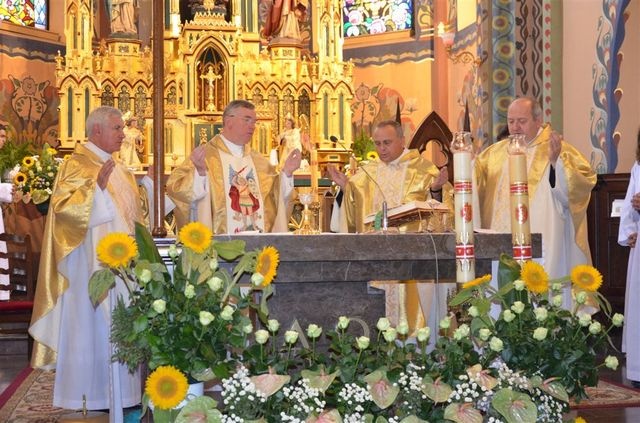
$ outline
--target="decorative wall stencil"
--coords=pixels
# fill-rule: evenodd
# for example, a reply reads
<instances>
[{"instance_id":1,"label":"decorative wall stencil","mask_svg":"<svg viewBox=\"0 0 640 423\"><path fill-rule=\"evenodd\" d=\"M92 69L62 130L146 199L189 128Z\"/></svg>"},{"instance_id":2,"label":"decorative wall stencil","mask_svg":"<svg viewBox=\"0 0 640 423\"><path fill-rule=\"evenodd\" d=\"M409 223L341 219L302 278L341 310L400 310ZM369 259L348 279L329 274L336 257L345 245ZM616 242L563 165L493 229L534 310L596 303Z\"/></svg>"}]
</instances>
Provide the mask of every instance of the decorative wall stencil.
<instances>
[{"instance_id":1,"label":"decorative wall stencil","mask_svg":"<svg viewBox=\"0 0 640 423\"><path fill-rule=\"evenodd\" d=\"M493 84L492 95L492 119L494 123L492 141L497 137L501 126L494 124L500 122L506 122L508 107L515 95L515 88L514 83L516 76L514 72L516 46L514 39L514 28L516 20L514 12L514 2L507 0L493 0L492 40L493 60L493 69L492 80Z\"/></svg>"},{"instance_id":2,"label":"decorative wall stencil","mask_svg":"<svg viewBox=\"0 0 640 423\"><path fill-rule=\"evenodd\" d=\"M596 54L596 61L592 66L593 88L593 106L590 113L591 124L590 131L590 137L593 148L590 159L591 165L598 173L614 173L618 163L618 144L620 140L620 134L615 132L620 117L619 104L622 93L618 88L622 55L619 51L625 36L625 16L624 11L629 4L630 0L604 0L602 15L598 20L597 29L598 35L595 48Z\"/></svg>"},{"instance_id":3,"label":"decorative wall stencil","mask_svg":"<svg viewBox=\"0 0 640 423\"><path fill-rule=\"evenodd\" d=\"M540 99L542 92L542 62L543 52L542 13L541 0L525 0L527 1L516 2L515 19L516 24L514 33L516 50L515 73L516 77L515 82L516 96L529 96Z\"/></svg>"},{"instance_id":4,"label":"decorative wall stencil","mask_svg":"<svg viewBox=\"0 0 640 423\"><path fill-rule=\"evenodd\" d=\"M550 122L551 112L552 114L551 99L552 76L553 74L551 64L552 45L556 43L552 38L551 30L552 20L552 13L551 0L543 0L542 9L542 42L543 46L542 51L542 59L541 64L542 68L541 81L541 91L540 96L542 100L541 104L543 109L543 115L546 121ZM558 78L558 83L561 84L561 78ZM561 22L554 22L554 24L561 24ZM558 44L563 40L557 40Z\"/></svg>"},{"instance_id":5,"label":"decorative wall stencil","mask_svg":"<svg viewBox=\"0 0 640 423\"><path fill-rule=\"evenodd\" d=\"M371 87L362 83L356 88L352 106L352 121L354 138L362 134L371 136L375 124L384 120L395 119L398 106L400 110L401 121L405 135L408 140L415 129L415 125L410 115L416 110L415 99L404 99L396 89L384 87L382 83Z\"/></svg>"}]
</instances>

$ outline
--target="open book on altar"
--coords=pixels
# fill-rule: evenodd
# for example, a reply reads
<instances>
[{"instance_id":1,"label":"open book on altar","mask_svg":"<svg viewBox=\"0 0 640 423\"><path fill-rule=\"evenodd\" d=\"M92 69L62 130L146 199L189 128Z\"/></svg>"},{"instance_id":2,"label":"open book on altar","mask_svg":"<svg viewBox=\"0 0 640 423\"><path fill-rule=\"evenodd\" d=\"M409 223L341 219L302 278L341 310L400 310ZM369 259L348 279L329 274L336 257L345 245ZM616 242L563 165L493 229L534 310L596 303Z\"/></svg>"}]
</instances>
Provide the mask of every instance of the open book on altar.
<instances>
[{"instance_id":1,"label":"open book on altar","mask_svg":"<svg viewBox=\"0 0 640 423\"><path fill-rule=\"evenodd\" d=\"M389 226L399 226L409 222L425 219L433 214L442 213L446 213L450 211L448 207L442 203L434 199L430 199L426 201L413 201L391 208L389 208L387 214ZM364 221L365 225L374 222L377 214L371 214L365 217Z\"/></svg>"}]
</instances>

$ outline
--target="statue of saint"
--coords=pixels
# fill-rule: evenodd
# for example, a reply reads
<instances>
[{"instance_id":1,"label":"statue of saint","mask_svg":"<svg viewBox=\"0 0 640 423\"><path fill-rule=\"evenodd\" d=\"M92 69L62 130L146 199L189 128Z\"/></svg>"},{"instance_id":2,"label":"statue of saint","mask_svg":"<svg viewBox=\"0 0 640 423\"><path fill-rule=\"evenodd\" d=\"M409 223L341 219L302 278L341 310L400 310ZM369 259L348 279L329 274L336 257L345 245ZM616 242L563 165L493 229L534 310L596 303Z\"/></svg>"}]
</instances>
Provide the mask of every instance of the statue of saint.
<instances>
[{"instance_id":1,"label":"statue of saint","mask_svg":"<svg viewBox=\"0 0 640 423\"><path fill-rule=\"evenodd\" d=\"M271 39L275 38L286 39L291 39L300 41L301 37L299 27L299 22L304 16L308 7L308 0L274 0L268 11L262 33L264 37Z\"/></svg>"},{"instance_id":2,"label":"statue of saint","mask_svg":"<svg viewBox=\"0 0 640 423\"><path fill-rule=\"evenodd\" d=\"M107 0L109 7L111 23L111 30L112 34L117 33L137 34L136 16L137 0Z\"/></svg>"},{"instance_id":3,"label":"statue of saint","mask_svg":"<svg viewBox=\"0 0 640 423\"><path fill-rule=\"evenodd\" d=\"M137 153L144 151L144 144L143 133L138 127L138 119L132 116L130 112L124 115L125 126L124 131L125 137L122 143L120 151L120 157L123 163L130 169L140 169L142 164Z\"/></svg>"}]
</instances>

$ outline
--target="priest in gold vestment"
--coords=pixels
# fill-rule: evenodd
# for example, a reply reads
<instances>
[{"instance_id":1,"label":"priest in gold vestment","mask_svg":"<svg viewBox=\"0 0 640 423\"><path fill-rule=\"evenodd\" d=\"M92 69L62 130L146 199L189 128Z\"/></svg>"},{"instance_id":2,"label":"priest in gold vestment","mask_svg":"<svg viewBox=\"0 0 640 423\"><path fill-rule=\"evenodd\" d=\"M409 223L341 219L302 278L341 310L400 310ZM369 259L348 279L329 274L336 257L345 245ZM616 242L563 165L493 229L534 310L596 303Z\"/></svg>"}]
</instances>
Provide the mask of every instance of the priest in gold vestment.
<instances>
[{"instance_id":1,"label":"priest in gold vestment","mask_svg":"<svg viewBox=\"0 0 640 423\"><path fill-rule=\"evenodd\" d=\"M536 99L526 97L514 100L509 107L507 121L510 134L524 134L528 143L527 156L531 232L542 234L544 268L552 279L568 275L575 265L592 263L588 242L586 213L591 191L596 182L596 175L583 155L551 129L550 125L542 123L542 111ZM510 233L510 210L508 157L507 148L509 139L494 143L476 157L474 168L480 211L480 227ZM571 293L567 289L564 298L564 307L571 307Z\"/></svg>"},{"instance_id":2,"label":"priest in gold vestment","mask_svg":"<svg viewBox=\"0 0 640 423\"><path fill-rule=\"evenodd\" d=\"M207 143L194 149L189 159L173 171L167 182L166 193L176 205L175 212L178 228L191 221L199 221L211 228L214 233L271 232L287 232L289 200L293 192L293 172L300 166L301 152L297 149L291 152L285 161L280 173L258 152L252 151L248 145L255 129L256 119L255 105L245 100L233 100L224 110L222 132Z\"/></svg>"},{"instance_id":3,"label":"priest in gold vestment","mask_svg":"<svg viewBox=\"0 0 640 423\"><path fill-rule=\"evenodd\" d=\"M56 369L53 397L53 406L69 409L83 409L83 395L86 395L86 407L91 410L110 409L111 421L122 421L122 409L139 404L141 397L140 373L131 374L126 365L111 360L113 350L110 341L111 312L119 296L128 301L128 292L122 281L117 278L115 286L98 306L94 307L89 298L88 282L92 274L101 268L96 251L97 243L105 236L114 232L134 233L134 222L141 220L140 200L135 178L123 164L114 161L112 154L118 151L124 138L122 114L119 110L109 107L100 107L89 114L86 124L89 141L86 145L78 144L72 156L62 163L54 187L46 223L30 333L36 341L32 359L33 368Z\"/></svg>"},{"instance_id":4,"label":"priest in gold vestment","mask_svg":"<svg viewBox=\"0 0 640 423\"><path fill-rule=\"evenodd\" d=\"M350 179L332 167L328 167L329 175L344 191L340 207L341 232L364 232L371 227L364 222L366 216L381 210L382 202L386 201L389 209L412 201L423 201L434 199L443 202L453 210L453 188L447 180L447 171L446 166L439 170L434 164L423 158L417 150L405 149L405 140L401 125L395 121L390 120L377 123L373 133L373 139L379 159L363 165ZM375 283L386 290L386 315L396 325L405 319L411 331L424 326L429 317L434 295L434 284L417 281L398 281L391 283ZM400 229L408 231L417 230L421 223L413 222Z\"/></svg>"}]
</instances>

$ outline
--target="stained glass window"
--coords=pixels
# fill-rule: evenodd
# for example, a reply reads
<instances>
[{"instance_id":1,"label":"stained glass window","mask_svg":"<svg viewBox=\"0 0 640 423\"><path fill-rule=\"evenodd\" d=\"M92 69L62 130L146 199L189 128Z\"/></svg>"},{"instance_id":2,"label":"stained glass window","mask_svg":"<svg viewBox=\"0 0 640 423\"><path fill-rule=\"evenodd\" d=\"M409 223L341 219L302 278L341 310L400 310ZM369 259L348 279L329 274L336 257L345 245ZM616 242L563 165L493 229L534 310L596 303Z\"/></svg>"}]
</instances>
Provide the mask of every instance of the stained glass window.
<instances>
[{"instance_id":1,"label":"stained glass window","mask_svg":"<svg viewBox=\"0 0 640 423\"><path fill-rule=\"evenodd\" d=\"M412 28L413 10L413 0L345 0L343 14L343 28L345 37L352 37L362 35L369 35L404 30Z\"/></svg>"},{"instance_id":2,"label":"stained glass window","mask_svg":"<svg viewBox=\"0 0 640 423\"><path fill-rule=\"evenodd\" d=\"M0 4L0 18L6 21L16 24L43 29L47 29L47 0L3 0Z\"/></svg>"}]
</instances>

